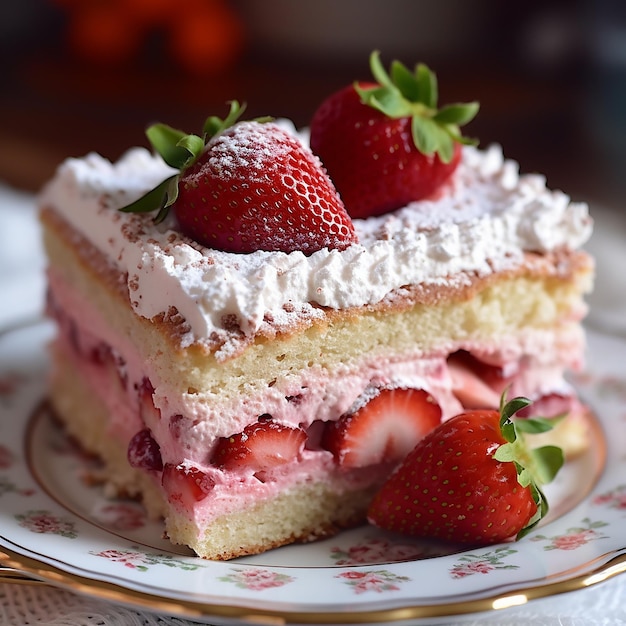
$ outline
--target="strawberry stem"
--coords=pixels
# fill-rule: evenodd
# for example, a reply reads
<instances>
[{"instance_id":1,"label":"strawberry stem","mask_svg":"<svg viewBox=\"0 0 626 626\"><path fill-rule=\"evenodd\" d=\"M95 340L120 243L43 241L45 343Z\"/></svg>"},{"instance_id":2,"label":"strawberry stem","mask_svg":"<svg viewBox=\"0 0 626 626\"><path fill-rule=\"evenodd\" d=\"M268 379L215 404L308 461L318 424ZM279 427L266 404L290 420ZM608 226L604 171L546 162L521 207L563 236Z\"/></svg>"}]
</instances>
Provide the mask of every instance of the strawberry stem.
<instances>
[{"instance_id":1,"label":"strawberry stem","mask_svg":"<svg viewBox=\"0 0 626 626\"><path fill-rule=\"evenodd\" d=\"M168 178L151 190L133 202L121 208L120 212L145 213L159 210L154 221L160 224L166 217L170 208L178 198L178 185L181 175L197 161L209 140L235 124L245 110L245 104L241 105L234 99L230 104L229 114L223 119L216 116L210 116L204 121L202 137L194 134L189 134L162 123L151 125L146 131L146 135L152 147L163 159L167 165L178 170L178 173Z\"/></svg>"},{"instance_id":2,"label":"strawberry stem","mask_svg":"<svg viewBox=\"0 0 626 626\"><path fill-rule=\"evenodd\" d=\"M452 160L455 142L474 145L478 141L463 137L459 127L471 121L478 112L479 106L477 102L451 104L437 110L438 84L436 76L425 64L417 64L413 73L399 61L392 61L389 74L382 65L378 51L374 51L370 57L370 68L377 85L370 87L361 87L358 83L354 86L363 103L379 111L392 119L411 118L412 137L415 147L425 155L437 154L444 163L448 163Z\"/></svg>"},{"instance_id":3,"label":"strawberry stem","mask_svg":"<svg viewBox=\"0 0 626 626\"><path fill-rule=\"evenodd\" d=\"M223 120L216 116L210 116L206 119L203 127L204 139L204 144L211 138L219 134L228 128L234 125L236 121L240 118L246 108L246 104L245 103L241 105L235 100L230 101L230 107L229 114Z\"/></svg>"},{"instance_id":4,"label":"strawberry stem","mask_svg":"<svg viewBox=\"0 0 626 626\"><path fill-rule=\"evenodd\" d=\"M551 418L535 417L523 418L515 417L516 413L532 403L526 398L518 397L506 402L506 391L501 395L500 410L500 428L506 443L499 446L493 455L494 459L501 462L511 462L515 464L519 484L530 489L531 495L537 507L537 511L518 535L518 539L528 533L547 513L549 509L548 503L540 487L552 481L564 463L563 451L557 446L549 445L534 449L528 448L524 435L542 433L550 430L565 416L561 415Z\"/></svg>"}]
</instances>

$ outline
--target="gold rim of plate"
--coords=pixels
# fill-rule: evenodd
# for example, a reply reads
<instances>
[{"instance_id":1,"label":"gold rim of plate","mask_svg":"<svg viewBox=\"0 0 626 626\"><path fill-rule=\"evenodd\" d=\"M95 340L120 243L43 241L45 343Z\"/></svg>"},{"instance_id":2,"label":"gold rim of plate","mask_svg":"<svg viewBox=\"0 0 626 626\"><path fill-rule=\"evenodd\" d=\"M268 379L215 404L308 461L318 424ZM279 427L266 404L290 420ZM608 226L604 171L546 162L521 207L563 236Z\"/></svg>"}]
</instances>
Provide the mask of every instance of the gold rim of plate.
<instances>
[{"instance_id":1,"label":"gold rim of plate","mask_svg":"<svg viewBox=\"0 0 626 626\"><path fill-rule=\"evenodd\" d=\"M263 624L360 624L417 620L429 618L440 618L499 610L523 605L530 601L591 587L626 572L626 550L609 553L592 561L603 561L590 570L563 580L550 582L537 586L523 587L507 593L497 593L481 598L432 604L424 604L387 609L352 612L314 611L292 611L276 609L261 609L161 598L143 592L125 588L109 582L87 579L3 547L0 551L0 560L4 566L30 577L29 582L22 578L23 582L33 584L45 583L79 593L121 604L128 604L154 612L190 618L224 617ZM12 577L9 583L20 580Z\"/></svg>"}]
</instances>

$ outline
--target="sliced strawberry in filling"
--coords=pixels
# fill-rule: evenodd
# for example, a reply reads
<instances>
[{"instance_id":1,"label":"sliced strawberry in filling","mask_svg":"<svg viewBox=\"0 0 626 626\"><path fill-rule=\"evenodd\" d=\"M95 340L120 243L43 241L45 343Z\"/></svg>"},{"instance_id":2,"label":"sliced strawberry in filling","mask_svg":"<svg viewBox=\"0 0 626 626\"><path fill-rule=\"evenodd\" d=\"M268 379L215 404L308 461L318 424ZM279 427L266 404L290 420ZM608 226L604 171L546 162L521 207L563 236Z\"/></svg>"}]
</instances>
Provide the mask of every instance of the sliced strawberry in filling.
<instances>
[{"instance_id":1,"label":"sliced strawberry in filling","mask_svg":"<svg viewBox=\"0 0 626 626\"><path fill-rule=\"evenodd\" d=\"M383 388L376 391L374 396L368 402L352 413L343 415L337 422L328 422L322 438L322 446L331 452L340 466L351 468L362 467L387 462L398 462L429 432L440 423L442 414L441 408L432 395L422 389L404 388Z\"/></svg>"},{"instance_id":2,"label":"sliced strawberry in filling","mask_svg":"<svg viewBox=\"0 0 626 626\"><path fill-rule=\"evenodd\" d=\"M458 352L449 357L447 363L452 385L452 391L464 408L469 409L495 409L499 407L500 397L509 380L502 374L502 368L484 363L480 361L468 353Z\"/></svg>"},{"instance_id":3,"label":"sliced strawberry in filling","mask_svg":"<svg viewBox=\"0 0 626 626\"><path fill-rule=\"evenodd\" d=\"M128 446L127 457L130 465L136 468L159 471L163 468L162 459L159 446L152 436L151 431L146 428L135 434L131 439Z\"/></svg>"},{"instance_id":4,"label":"sliced strawberry in filling","mask_svg":"<svg viewBox=\"0 0 626 626\"><path fill-rule=\"evenodd\" d=\"M162 478L162 484L170 503L178 503L183 507L188 509L192 508L194 504L206 498L214 486L214 481L205 473L195 467L182 464L177 465L166 463L163 469Z\"/></svg>"},{"instance_id":5,"label":"sliced strawberry in filling","mask_svg":"<svg viewBox=\"0 0 626 626\"><path fill-rule=\"evenodd\" d=\"M305 445L307 436L302 429L289 427L275 422L270 419L262 419L257 422L246 426L243 432L219 439L210 462L223 469L230 470L246 469L254 472L268 470L292 461L300 456Z\"/></svg>"}]
</instances>

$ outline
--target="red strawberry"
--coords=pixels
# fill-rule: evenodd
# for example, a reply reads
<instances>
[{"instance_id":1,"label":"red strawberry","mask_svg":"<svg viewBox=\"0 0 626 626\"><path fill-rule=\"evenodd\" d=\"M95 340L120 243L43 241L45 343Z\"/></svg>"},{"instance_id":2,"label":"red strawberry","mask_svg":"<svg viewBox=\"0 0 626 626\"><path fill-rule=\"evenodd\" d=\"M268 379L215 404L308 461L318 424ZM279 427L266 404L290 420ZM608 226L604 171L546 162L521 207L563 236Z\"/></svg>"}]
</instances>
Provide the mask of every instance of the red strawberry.
<instances>
[{"instance_id":1,"label":"red strawberry","mask_svg":"<svg viewBox=\"0 0 626 626\"><path fill-rule=\"evenodd\" d=\"M465 409L493 409L499 407L499 399L508 381L504 378L501 368L483 363L466 352L458 352L449 357L447 363L452 385L452 391Z\"/></svg>"},{"instance_id":2,"label":"red strawberry","mask_svg":"<svg viewBox=\"0 0 626 626\"><path fill-rule=\"evenodd\" d=\"M188 135L162 124L148 128L148 137L167 163L182 172L165 181L152 192L121 210L129 212L144 212L161 208L157 220L162 219L166 210L172 205L182 231L203 245L228 252L247 253L259 250L291 252L299 250L308 255L323 248L342 250L357 241L353 224L318 158L294 136L273 123L254 121L234 123L241 111L234 102L230 114L224 121L210 117L205 124L204 136Z\"/></svg>"},{"instance_id":3,"label":"red strawberry","mask_svg":"<svg viewBox=\"0 0 626 626\"><path fill-rule=\"evenodd\" d=\"M306 440L306 434L302 429L285 426L265 418L245 427L243 432L219 440L212 456L211 463L226 470L249 469L256 472L267 470L286 463L298 458L304 447Z\"/></svg>"},{"instance_id":4,"label":"red strawberry","mask_svg":"<svg viewBox=\"0 0 626 626\"><path fill-rule=\"evenodd\" d=\"M178 503L187 509L192 508L194 504L204 499L214 487L214 482L208 475L196 467L183 464L174 465L166 463L163 469L162 478L162 484L167 495L169 503Z\"/></svg>"},{"instance_id":5,"label":"red strawberry","mask_svg":"<svg viewBox=\"0 0 626 626\"><path fill-rule=\"evenodd\" d=\"M520 536L532 528L547 511L547 503L539 487L553 478L563 463L563 452L553 445L529 451L524 442L523 433L545 432L554 424L545 418L516 418L514 413L530 404L525 398L516 398L505 404L502 399L500 410L476 410L461 414L446 421L419 442L374 498L369 507L368 519L372 524L389 530L421 537L432 537L459 543L486 544L502 541L516 535Z\"/></svg>"},{"instance_id":6,"label":"red strawberry","mask_svg":"<svg viewBox=\"0 0 626 626\"><path fill-rule=\"evenodd\" d=\"M128 445L127 456L129 464L133 467L148 470L153 470L160 471L163 467L162 459L159 446L152 436L151 431L147 428L141 430L132 437Z\"/></svg>"},{"instance_id":7,"label":"red strawberry","mask_svg":"<svg viewBox=\"0 0 626 626\"><path fill-rule=\"evenodd\" d=\"M456 169L461 156L460 143L472 143L461 136L459 126L470 121L479 109L477 103L449 105L437 111L437 83L435 75L424 65L418 65L413 73L396 60L391 67L391 76L384 70L376 52L371 55L370 64L376 83L362 83L349 86L332 95L322 103L312 118L310 143L312 149L321 159L342 198L348 213L354 218L363 218L384 213L434 194Z\"/></svg>"},{"instance_id":8,"label":"red strawberry","mask_svg":"<svg viewBox=\"0 0 626 626\"><path fill-rule=\"evenodd\" d=\"M344 415L337 422L328 422L322 438L322 446L332 452L338 464L344 467L362 467L385 462L395 462L401 460L423 437L440 423L442 411L440 407L431 395L422 389L402 388L383 388L375 390L375 394L368 402L352 413Z\"/></svg>"}]
</instances>

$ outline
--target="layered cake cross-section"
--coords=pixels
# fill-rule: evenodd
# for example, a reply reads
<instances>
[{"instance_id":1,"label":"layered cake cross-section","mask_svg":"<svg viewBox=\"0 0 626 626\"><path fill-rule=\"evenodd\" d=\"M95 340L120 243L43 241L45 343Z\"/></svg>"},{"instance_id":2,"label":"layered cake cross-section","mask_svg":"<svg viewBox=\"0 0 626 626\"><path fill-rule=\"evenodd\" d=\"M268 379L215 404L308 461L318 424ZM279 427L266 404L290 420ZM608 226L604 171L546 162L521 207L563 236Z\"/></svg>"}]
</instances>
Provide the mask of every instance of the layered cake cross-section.
<instances>
[{"instance_id":1,"label":"layered cake cross-section","mask_svg":"<svg viewBox=\"0 0 626 626\"><path fill-rule=\"evenodd\" d=\"M593 229L586 206L548 188L540 175L522 175L497 146L483 149L453 141L454 153L429 156L453 165L432 192L393 208L352 210L330 165L313 154L314 136L297 132L289 122L234 122L206 133L199 150L178 176L176 160L135 147L114 164L95 154L64 162L39 198L49 267L48 312L59 328L52 346L51 403L68 432L104 462L103 474L111 492L141 498L151 515L164 517L167 536L206 558L227 559L294 542L317 539L363 522L368 503L397 464L432 427L468 407L498 407L503 390L530 398L542 414L568 413L553 434L569 455L586 446L584 411L565 375L582 367L585 341L581 323L593 277L593 260L581 249ZM160 207L171 204L168 214L119 211L161 184Z\"/></svg>"}]
</instances>

